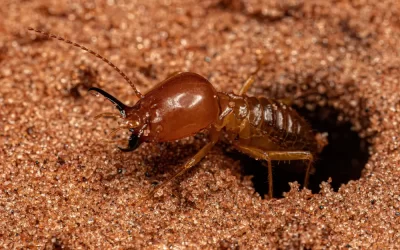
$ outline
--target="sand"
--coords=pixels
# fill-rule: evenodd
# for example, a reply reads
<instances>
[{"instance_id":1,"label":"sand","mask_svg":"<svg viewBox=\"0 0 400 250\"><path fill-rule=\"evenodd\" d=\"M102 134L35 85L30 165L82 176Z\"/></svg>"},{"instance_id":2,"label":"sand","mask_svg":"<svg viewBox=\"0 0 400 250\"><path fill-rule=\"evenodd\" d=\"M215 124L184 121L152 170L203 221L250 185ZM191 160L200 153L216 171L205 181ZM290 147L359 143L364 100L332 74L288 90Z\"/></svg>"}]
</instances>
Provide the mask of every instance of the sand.
<instances>
[{"instance_id":1,"label":"sand","mask_svg":"<svg viewBox=\"0 0 400 250\"><path fill-rule=\"evenodd\" d=\"M59 249L293 249L394 249L400 245L400 88L399 84L400 6L397 0L373 1L303 1L299 0L269 1L256 0L242 1L195 0L167 1L21 1L3 0L0 13L0 248L9 249L36 248ZM144 93L174 71L192 71L207 77L218 91L237 92L247 78L257 67L257 59L264 56L264 63L249 94L292 100L294 106L312 125L316 132L328 132L329 146L319 155L309 189L301 189L304 171L302 163L274 163L275 199L263 198L268 189L266 170L262 164L233 150L229 145L220 142L199 164L142 204L136 204L154 185L168 179L186 159L195 153L206 143L208 137L201 134L175 142L143 145L133 153L123 153L116 148L116 144L102 142L117 124L113 119L93 120L94 116L103 112L117 112L108 101L86 92L90 86L100 87L132 106L138 99L128 84L106 64L85 52L27 31L29 26L46 30L66 37L96 50L120 67Z\"/></svg>"}]
</instances>

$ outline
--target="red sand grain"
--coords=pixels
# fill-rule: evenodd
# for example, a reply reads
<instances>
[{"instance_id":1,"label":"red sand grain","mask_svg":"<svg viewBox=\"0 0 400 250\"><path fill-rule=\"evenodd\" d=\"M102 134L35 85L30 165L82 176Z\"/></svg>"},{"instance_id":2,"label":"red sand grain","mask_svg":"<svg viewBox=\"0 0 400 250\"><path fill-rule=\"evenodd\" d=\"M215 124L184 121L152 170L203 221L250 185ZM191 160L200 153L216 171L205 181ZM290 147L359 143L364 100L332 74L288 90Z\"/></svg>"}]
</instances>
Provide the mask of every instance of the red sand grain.
<instances>
[{"instance_id":1,"label":"red sand grain","mask_svg":"<svg viewBox=\"0 0 400 250\"><path fill-rule=\"evenodd\" d=\"M97 249L123 248L264 249L335 249L340 248L363 249L394 249L400 245L400 87L399 83L400 5L397 0L371 1L304 1L300 0L268 1L255 0L161 1L55 1L51 0L29 1L3 0L0 11L0 247L6 249L32 248ZM193 71L208 77L219 91L238 91L247 76L255 69L259 55L265 52L267 61L250 92L279 98L292 97L299 108L303 107L311 114L320 107L337 110L336 124L351 123L351 129L366 143L369 157L358 179L344 181L336 193L328 182L321 183L320 191L300 190L296 183L290 183L290 190L281 199L261 199L250 179L241 169L248 167L229 153L226 145L218 144L200 164L142 205L136 207L134 203L151 188L153 182L166 180L184 161L204 144L206 137L198 136L177 142L145 145L133 153L122 153L113 146L100 142L115 124L108 120L93 120L94 115L107 111L114 111L109 103L86 93L88 86L100 86L131 106L137 100L131 88L119 75L102 62L79 50L28 32L30 26L60 34L96 50L119 66L133 79L142 79L136 84L143 93L174 71ZM357 164L356 147L350 153L349 159Z\"/></svg>"}]
</instances>

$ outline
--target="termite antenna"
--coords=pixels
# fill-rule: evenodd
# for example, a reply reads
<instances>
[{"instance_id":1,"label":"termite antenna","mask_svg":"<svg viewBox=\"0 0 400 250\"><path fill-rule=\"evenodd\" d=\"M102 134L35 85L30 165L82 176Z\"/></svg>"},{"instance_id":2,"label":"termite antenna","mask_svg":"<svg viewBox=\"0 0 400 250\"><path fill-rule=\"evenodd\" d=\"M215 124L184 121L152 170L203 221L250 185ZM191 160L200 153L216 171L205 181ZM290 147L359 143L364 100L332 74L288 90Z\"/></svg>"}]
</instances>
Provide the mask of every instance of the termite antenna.
<instances>
[{"instance_id":1,"label":"termite antenna","mask_svg":"<svg viewBox=\"0 0 400 250\"><path fill-rule=\"evenodd\" d=\"M28 27L28 30L31 31L38 33L50 38L59 40L71 45L79 48L90 53L91 54L105 62L121 75L130 85L133 89L136 95L141 99L144 97L136 88L132 81L128 78L128 76L115 65L107 59L96 52L83 46L79 44L64 38L60 36L56 35L40 30L34 28Z\"/></svg>"}]
</instances>

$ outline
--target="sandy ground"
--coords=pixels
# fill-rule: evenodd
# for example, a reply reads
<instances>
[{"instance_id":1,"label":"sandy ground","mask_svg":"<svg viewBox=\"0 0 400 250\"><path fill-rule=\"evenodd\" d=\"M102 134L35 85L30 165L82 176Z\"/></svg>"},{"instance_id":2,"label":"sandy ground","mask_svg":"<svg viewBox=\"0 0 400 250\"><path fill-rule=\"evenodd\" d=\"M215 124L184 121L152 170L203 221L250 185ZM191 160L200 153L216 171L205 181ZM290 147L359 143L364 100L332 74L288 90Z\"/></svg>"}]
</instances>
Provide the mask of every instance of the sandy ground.
<instances>
[{"instance_id":1,"label":"sandy ground","mask_svg":"<svg viewBox=\"0 0 400 250\"><path fill-rule=\"evenodd\" d=\"M110 249L114 248L151 249L255 249L394 249L400 245L400 106L399 65L400 3L396 0L323 1L279 0L219 1L143 1L21 1L3 0L0 10L0 247L6 249L36 248L61 249ZM257 65L257 60L262 54L266 59L249 94L292 99L296 108L312 123L314 130L329 133L329 144L319 157L309 190L300 189L304 173L300 164L290 163L274 164L275 199L262 199L267 190L266 171L262 164L240 154L224 143L219 143L201 163L141 205L136 204L156 183L164 181L208 140L200 135L176 142L143 145L133 153L122 153L114 145L101 142L117 124L111 119L93 120L94 115L104 112L116 112L106 99L86 93L90 86L101 87L131 106L138 100L132 89L120 76L103 62L75 48L28 32L28 25L62 35L98 51L117 65L133 79L143 93L174 71L192 71L206 76L218 91L237 91Z\"/></svg>"}]
</instances>

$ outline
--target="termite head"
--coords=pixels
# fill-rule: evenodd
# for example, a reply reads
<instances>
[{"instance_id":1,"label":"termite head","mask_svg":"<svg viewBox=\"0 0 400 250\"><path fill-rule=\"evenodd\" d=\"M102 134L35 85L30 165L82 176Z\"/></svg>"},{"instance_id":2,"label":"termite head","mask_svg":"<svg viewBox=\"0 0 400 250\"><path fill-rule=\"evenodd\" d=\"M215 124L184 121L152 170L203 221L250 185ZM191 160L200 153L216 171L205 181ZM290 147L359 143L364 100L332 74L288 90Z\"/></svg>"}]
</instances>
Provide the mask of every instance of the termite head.
<instances>
[{"instance_id":1,"label":"termite head","mask_svg":"<svg viewBox=\"0 0 400 250\"><path fill-rule=\"evenodd\" d=\"M124 151L131 151L135 149L143 142L163 142L176 140L193 135L208 127L217 121L219 113L219 107L217 93L208 80L194 73L185 72L175 74L159 84L145 95L132 107L127 106L117 99L103 90L96 88L89 89L95 91L102 95L112 102L118 110L123 121L120 128L129 129L131 134L127 148L119 148Z\"/></svg>"}]
</instances>

